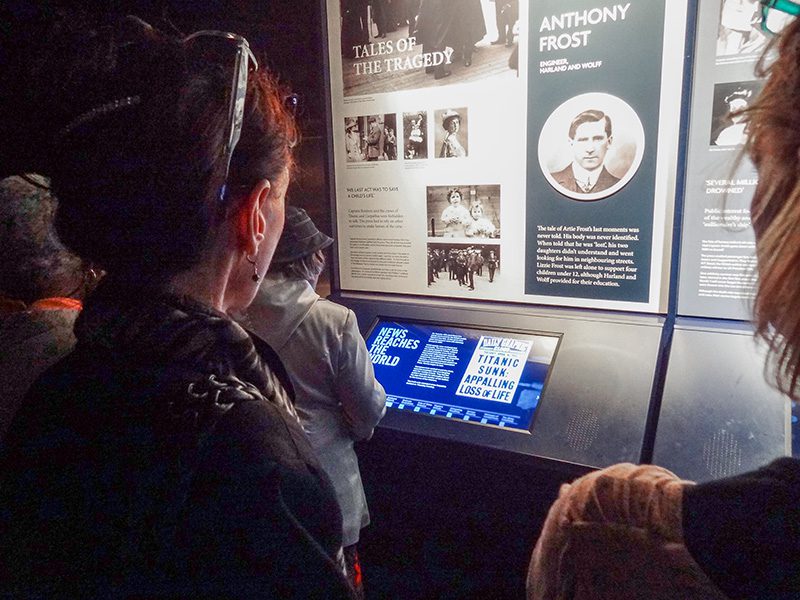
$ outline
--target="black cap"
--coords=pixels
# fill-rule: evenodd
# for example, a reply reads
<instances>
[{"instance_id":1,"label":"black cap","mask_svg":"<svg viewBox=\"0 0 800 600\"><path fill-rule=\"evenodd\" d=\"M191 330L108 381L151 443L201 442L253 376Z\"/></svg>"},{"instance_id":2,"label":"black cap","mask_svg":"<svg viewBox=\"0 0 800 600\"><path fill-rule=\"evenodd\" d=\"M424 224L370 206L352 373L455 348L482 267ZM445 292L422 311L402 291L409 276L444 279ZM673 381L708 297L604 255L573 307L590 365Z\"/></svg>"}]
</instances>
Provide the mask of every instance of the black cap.
<instances>
[{"instance_id":1,"label":"black cap","mask_svg":"<svg viewBox=\"0 0 800 600\"><path fill-rule=\"evenodd\" d=\"M304 209L292 206L286 206L285 226L272 259L272 264L285 264L303 258L327 247L335 241L330 237L319 231Z\"/></svg>"}]
</instances>

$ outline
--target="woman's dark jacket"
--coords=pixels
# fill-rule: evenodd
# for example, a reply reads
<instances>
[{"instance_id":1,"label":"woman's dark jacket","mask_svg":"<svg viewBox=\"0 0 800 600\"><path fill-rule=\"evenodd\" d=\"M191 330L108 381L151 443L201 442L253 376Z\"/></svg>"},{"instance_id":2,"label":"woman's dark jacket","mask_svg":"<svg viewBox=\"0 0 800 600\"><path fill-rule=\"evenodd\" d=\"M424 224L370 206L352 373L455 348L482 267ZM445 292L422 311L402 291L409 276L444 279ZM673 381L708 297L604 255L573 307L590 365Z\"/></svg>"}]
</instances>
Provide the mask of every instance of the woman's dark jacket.
<instances>
[{"instance_id":1,"label":"woman's dark jacket","mask_svg":"<svg viewBox=\"0 0 800 600\"><path fill-rule=\"evenodd\" d=\"M79 342L73 352L43 375L31 390L5 442L0 459L0 597L143 597L350 598L350 589L341 571L341 517L330 485L320 470L292 410L279 362L267 347L257 349L247 333L226 316L185 299L162 296L142 303L143 291L113 290L109 281L87 304L74 329Z\"/></svg>"}]
</instances>

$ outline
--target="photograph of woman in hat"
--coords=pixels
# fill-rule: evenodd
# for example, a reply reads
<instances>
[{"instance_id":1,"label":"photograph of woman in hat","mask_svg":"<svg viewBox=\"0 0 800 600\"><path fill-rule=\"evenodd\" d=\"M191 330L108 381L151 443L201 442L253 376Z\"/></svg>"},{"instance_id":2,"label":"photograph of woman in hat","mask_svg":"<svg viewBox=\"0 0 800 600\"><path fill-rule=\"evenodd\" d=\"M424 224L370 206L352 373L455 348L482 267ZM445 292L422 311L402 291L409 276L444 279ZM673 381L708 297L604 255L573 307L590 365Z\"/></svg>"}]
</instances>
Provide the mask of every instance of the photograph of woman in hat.
<instances>
[{"instance_id":1,"label":"photograph of woman in hat","mask_svg":"<svg viewBox=\"0 0 800 600\"><path fill-rule=\"evenodd\" d=\"M754 101L762 86L760 81L741 81L739 82L726 82L715 85L712 109L712 128L710 141L713 146L739 146L745 144L746 140L744 111Z\"/></svg>"},{"instance_id":2,"label":"photograph of woman in hat","mask_svg":"<svg viewBox=\"0 0 800 600\"><path fill-rule=\"evenodd\" d=\"M439 158L459 158L467 156L467 143L466 124L467 108L460 108L458 109L448 109L441 111L436 111L437 118L441 119L442 127L444 133L441 141L437 140L440 146Z\"/></svg>"},{"instance_id":3,"label":"photograph of woman in hat","mask_svg":"<svg viewBox=\"0 0 800 600\"><path fill-rule=\"evenodd\" d=\"M345 143L347 158L347 162L362 162L365 158L362 148L362 141L357 120L354 118L347 118L345 127L346 131L345 138Z\"/></svg>"},{"instance_id":4,"label":"photograph of woman in hat","mask_svg":"<svg viewBox=\"0 0 800 600\"><path fill-rule=\"evenodd\" d=\"M355 441L369 439L386 410L384 389L375 378L371 361L354 313L346 307L321 298L314 290L325 265L323 250L333 243L333 239L321 233L303 208L287 206L285 226L268 271L253 302L242 321L254 334L264 339L276 351L287 370L295 391L295 406L302 425L323 469L332 482L342 514L345 560L350 581L362 598L363 593L356 546L362 528L369 524L370 519L356 455L353 446Z\"/></svg>"}]
</instances>

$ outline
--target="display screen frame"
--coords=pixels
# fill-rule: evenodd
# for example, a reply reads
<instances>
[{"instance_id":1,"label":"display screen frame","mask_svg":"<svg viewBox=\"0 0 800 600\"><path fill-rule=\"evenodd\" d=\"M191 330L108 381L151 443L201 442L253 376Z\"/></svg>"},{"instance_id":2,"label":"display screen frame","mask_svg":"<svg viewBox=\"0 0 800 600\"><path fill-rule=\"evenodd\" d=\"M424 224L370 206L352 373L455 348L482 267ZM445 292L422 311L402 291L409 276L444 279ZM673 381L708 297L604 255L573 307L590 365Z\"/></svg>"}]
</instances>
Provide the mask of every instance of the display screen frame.
<instances>
[{"instance_id":1,"label":"display screen frame","mask_svg":"<svg viewBox=\"0 0 800 600\"><path fill-rule=\"evenodd\" d=\"M528 419L525 427L506 426L472 419L468 420L451 416L413 410L406 410L393 406L387 405L395 414L412 414L439 419L445 422L459 423L531 436L552 376L553 370L564 336L563 332L518 329L509 327L491 327L478 324L455 323L413 318L399 318L391 315L377 314L363 336L369 352L371 344L370 340L378 327L396 325L400 327L410 327L417 326L435 329L453 330L468 339L479 340L481 336L506 337L521 341L528 341L537 338L550 338L555 340L555 346L552 353L537 401ZM396 395L394 391L387 390L387 397ZM442 401L442 405L456 407L446 401ZM417 398L418 402L428 403L430 401ZM535 361L529 361L526 355L526 363ZM486 411L499 413L502 411Z\"/></svg>"}]
</instances>

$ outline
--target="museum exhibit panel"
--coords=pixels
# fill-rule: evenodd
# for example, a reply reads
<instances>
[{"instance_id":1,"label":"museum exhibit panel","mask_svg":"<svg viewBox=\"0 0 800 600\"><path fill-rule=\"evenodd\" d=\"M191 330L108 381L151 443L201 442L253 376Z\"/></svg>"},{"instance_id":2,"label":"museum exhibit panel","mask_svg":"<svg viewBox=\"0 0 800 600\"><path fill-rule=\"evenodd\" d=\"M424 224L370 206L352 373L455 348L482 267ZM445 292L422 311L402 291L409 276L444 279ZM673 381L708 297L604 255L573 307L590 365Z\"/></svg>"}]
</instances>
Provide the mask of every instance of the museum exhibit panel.
<instances>
[{"instance_id":1,"label":"museum exhibit panel","mask_svg":"<svg viewBox=\"0 0 800 600\"><path fill-rule=\"evenodd\" d=\"M736 110L745 109L760 91L763 82L756 76L756 65L768 40L758 27L751 26L760 9L758 3L738 3L701 0L698 5L688 125L686 129L682 235L676 319L654 450L653 461L693 480L707 480L752 470L781 455L792 454L792 405L765 383L764 349L753 340L749 317L755 282L755 242L750 220L750 204L758 176L751 162L740 154L746 133Z\"/></svg>"},{"instance_id":2,"label":"museum exhibit panel","mask_svg":"<svg viewBox=\"0 0 800 600\"><path fill-rule=\"evenodd\" d=\"M745 131L735 111L747 107L762 87L754 69L767 41L756 26L758 2L718 0L566 0L425 2L417 15L386 17L386 3L322 1L326 31L329 141L328 164L335 238L332 298L355 310L379 379L386 388L388 410L372 441L358 451L374 521L366 531L365 548L373 560L366 573L393 597L522 597L522 574L544 517L561 484L588 470L620 462L655 462L690 480L702 481L746 471L792 451L797 427L796 409L764 381L763 350L754 343L749 318L756 262L748 208L758 178L748 160L740 158ZM398 560L407 561L427 588L393 572Z\"/></svg>"},{"instance_id":3,"label":"museum exhibit panel","mask_svg":"<svg viewBox=\"0 0 800 600\"><path fill-rule=\"evenodd\" d=\"M386 386L388 411L381 427L525 455L535 461L600 467L621 461L653 461L696 481L741 472L791 451L791 406L763 382L762 351L754 344L747 321L756 261L748 207L758 176L741 153L745 130L735 111L746 107L761 89L753 68L767 41L754 24L758 3L747 3L750 18L719 0L600 2L589 0L493 3L475 1L427 3L412 18L358 3L322 2L327 31L331 190L337 242L333 296L356 311L378 378Z\"/></svg>"}]
</instances>

